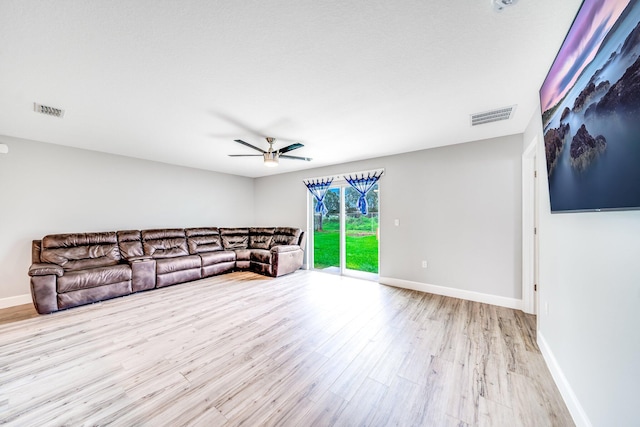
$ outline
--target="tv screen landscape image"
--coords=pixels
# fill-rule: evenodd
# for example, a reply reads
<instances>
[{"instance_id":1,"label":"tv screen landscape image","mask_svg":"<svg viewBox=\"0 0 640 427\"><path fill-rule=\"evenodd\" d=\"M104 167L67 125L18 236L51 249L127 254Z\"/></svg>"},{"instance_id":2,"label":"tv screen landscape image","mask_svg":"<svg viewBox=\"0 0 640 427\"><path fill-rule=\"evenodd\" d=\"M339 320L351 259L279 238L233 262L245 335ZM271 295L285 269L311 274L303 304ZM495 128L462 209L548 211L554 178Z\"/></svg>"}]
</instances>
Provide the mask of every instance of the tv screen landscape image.
<instances>
[{"instance_id":1,"label":"tv screen landscape image","mask_svg":"<svg viewBox=\"0 0 640 427\"><path fill-rule=\"evenodd\" d=\"M551 207L551 212L636 209L640 209L640 2L635 0L584 0L540 90L541 111Z\"/></svg>"}]
</instances>

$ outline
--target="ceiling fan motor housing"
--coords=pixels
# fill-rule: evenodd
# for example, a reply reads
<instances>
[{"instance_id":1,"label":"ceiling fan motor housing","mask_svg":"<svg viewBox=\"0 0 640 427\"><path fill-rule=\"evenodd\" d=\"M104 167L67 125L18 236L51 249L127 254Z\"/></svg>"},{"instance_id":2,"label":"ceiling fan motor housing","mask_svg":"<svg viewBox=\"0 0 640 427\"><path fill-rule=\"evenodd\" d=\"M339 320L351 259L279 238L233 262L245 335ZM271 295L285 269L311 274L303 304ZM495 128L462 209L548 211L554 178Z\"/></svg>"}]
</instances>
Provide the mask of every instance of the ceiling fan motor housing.
<instances>
[{"instance_id":1,"label":"ceiling fan motor housing","mask_svg":"<svg viewBox=\"0 0 640 427\"><path fill-rule=\"evenodd\" d=\"M273 145L276 139L268 136L266 139L269 145L268 152L262 149L239 139L233 140L236 142L257 151L261 152L263 157L265 166L272 167L278 166L280 157L288 159L307 161L311 161L313 159L305 157L293 156L284 153L286 153L304 147L304 145L300 143L294 143L276 150L273 149ZM230 154L231 157L260 156L259 154Z\"/></svg>"}]
</instances>

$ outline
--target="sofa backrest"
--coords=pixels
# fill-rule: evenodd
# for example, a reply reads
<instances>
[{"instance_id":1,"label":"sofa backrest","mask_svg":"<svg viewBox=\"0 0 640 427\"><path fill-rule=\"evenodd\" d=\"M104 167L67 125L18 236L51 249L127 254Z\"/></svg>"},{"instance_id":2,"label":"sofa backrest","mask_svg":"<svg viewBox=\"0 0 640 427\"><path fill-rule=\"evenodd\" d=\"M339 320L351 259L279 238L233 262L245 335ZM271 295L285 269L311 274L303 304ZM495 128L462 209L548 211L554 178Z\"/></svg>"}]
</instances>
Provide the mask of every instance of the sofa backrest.
<instances>
[{"instance_id":1,"label":"sofa backrest","mask_svg":"<svg viewBox=\"0 0 640 427\"><path fill-rule=\"evenodd\" d=\"M243 249L247 249L249 240L249 228L221 228L219 229L224 249L226 250Z\"/></svg>"},{"instance_id":2,"label":"sofa backrest","mask_svg":"<svg viewBox=\"0 0 640 427\"><path fill-rule=\"evenodd\" d=\"M276 227L271 245L272 247L278 245L300 245L300 238L302 230L298 228L288 227Z\"/></svg>"},{"instance_id":3,"label":"sofa backrest","mask_svg":"<svg viewBox=\"0 0 640 427\"><path fill-rule=\"evenodd\" d=\"M249 230L249 242L248 247L251 249L270 249L273 237L275 231L275 227L251 227Z\"/></svg>"},{"instance_id":4,"label":"sofa backrest","mask_svg":"<svg viewBox=\"0 0 640 427\"><path fill-rule=\"evenodd\" d=\"M189 253L194 254L224 250L223 249L221 238L219 231L217 227L206 227L202 228L189 228L185 229Z\"/></svg>"},{"instance_id":5,"label":"sofa backrest","mask_svg":"<svg viewBox=\"0 0 640 427\"><path fill-rule=\"evenodd\" d=\"M31 252L32 264L39 263L41 263L41 252L42 240L33 240L32 243L32 250Z\"/></svg>"},{"instance_id":6,"label":"sofa backrest","mask_svg":"<svg viewBox=\"0 0 640 427\"><path fill-rule=\"evenodd\" d=\"M141 232L138 230L125 230L121 231L117 231L118 246L122 257L128 260L135 257L140 257L144 255L144 253L141 236Z\"/></svg>"},{"instance_id":7,"label":"sofa backrest","mask_svg":"<svg viewBox=\"0 0 640 427\"><path fill-rule=\"evenodd\" d=\"M302 250L304 251L306 246L306 233L305 231L301 231L301 232L298 245L299 245Z\"/></svg>"},{"instance_id":8,"label":"sofa backrest","mask_svg":"<svg viewBox=\"0 0 640 427\"><path fill-rule=\"evenodd\" d=\"M189 255L185 232L184 229L154 229L150 230L142 230L141 232L144 254L156 258L168 258L180 256Z\"/></svg>"},{"instance_id":9,"label":"sofa backrest","mask_svg":"<svg viewBox=\"0 0 640 427\"><path fill-rule=\"evenodd\" d=\"M60 265L64 270L69 271L108 266L114 265L118 264L121 259L120 252L118 248L116 232L99 232L95 233L81 233L46 235L42 240L40 258L42 262Z\"/></svg>"}]
</instances>

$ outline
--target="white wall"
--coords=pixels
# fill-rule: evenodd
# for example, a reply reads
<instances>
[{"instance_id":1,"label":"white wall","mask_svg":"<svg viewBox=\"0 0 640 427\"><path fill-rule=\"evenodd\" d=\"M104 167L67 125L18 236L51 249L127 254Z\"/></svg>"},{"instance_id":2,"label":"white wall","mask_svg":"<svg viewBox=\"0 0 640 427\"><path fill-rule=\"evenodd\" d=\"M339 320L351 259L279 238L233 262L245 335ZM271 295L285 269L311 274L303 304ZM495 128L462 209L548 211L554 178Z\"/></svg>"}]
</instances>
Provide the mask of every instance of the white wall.
<instances>
[{"instance_id":1,"label":"white wall","mask_svg":"<svg viewBox=\"0 0 640 427\"><path fill-rule=\"evenodd\" d=\"M307 190L302 182L303 178L379 168L385 168L385 174L379 183L381 216L380 235L380 276L409 282L422 283L521 300L521 165L522 135L505 137L385 157L335 166L256 179L255 188L257 213L256 222L267 224L280 223L307 228ZM428 260L428 269L421 269L421 260ZM400 219L400 227L394 227L394 219Z\"/></svg>"},{"instance_id":2,"label":"white wall","mask_svg":"<svg viewBox=\"0 0 640 427\"><path fill-rule=\"evenodd\" d=\"M0 136L0 142L9 145L9 153L0 155L0 300L30 293L27 273L31 260L31 241L53 233L103 231L165 227L216 226L248 226L254 223L254 179L176 166L8 137Z\"/></svg>"},{"instance_id":3,"label":"white wall","mask_svg":"<svg viewBox=\"0 0 640 427\"><path fill-rule=\"evenodd\" d=\"M576 213L551 214L544 154L541 143L538 158L538 168L540 180L540 287L539 340L546 349L551 370L578 425L610 426L619 425L638 425L638 395L637 386L640 381L640 211ZM539 110L533 117L524 136L524 143L528 144L536 137L543 142ZM548 314L544 311L545 303L549 308Z\"/></svg>"}]
</instances>

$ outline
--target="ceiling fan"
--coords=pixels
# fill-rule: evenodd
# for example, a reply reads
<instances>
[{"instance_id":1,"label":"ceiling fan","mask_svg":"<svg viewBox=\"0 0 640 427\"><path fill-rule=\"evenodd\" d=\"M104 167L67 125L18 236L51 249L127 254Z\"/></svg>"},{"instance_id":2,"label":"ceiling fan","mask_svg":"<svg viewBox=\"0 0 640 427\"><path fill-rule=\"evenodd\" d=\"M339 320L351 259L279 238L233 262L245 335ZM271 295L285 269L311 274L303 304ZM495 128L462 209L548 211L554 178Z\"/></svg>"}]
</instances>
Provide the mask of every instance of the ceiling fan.
<instances>
[{"instance_id":1,"label":"ceiling fan","mask_svg":"<svg viewBox=\"0 0 640 427\"><path fill-rule=\"evenodd\" d=\"M262 156L264 159L264 165L270 167L274 167L278 165L280 158L308 161L312 160L311 158L287 155L283 154L302 147L305 145L299 143L295 143L277 150L272 149L276 139L271 137L266 137L269 147L268 151L265 151L240 139L236 139L235 142L239 143L262 153L263 154L238 154L228 155L231 157L241 157Z\"/></svg>"}]
</instances>

